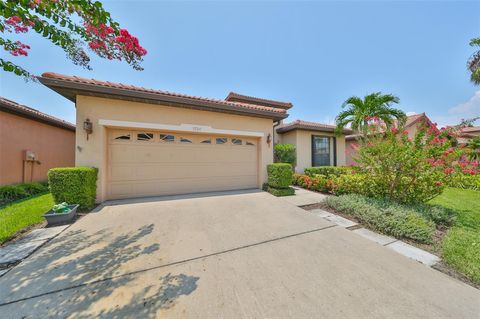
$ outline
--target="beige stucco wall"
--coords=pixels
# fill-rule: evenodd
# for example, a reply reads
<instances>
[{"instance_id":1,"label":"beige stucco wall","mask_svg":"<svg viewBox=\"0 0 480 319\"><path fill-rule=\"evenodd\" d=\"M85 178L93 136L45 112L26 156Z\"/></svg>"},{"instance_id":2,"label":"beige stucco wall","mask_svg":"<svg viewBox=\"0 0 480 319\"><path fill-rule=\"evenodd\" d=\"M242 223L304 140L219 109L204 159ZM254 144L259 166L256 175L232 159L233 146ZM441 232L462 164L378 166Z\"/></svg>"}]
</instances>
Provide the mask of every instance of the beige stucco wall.
<instances>
[{"instance_id":1,"label":"beige stucco wall","mask_svg":"<svg viewBox=\"0 0 480 319\"><path fill-rule=\"evenodd\" d=\"M311 147L312 135L323 136L336 137L336 146L337 166L342 166L346 165L345 156L345 139L344 135L337 136L333 133L303 130L293 130L279 135L279 139L280 143L286 143L296 145L297 160L297 164L294 170L298 173L303 173L305 168L312 166L312 151Z\"/></svg>"},{"instance_id":2,"label":"beige stucco wall","mask_svg":"<svg viewBox=\"0 0 480 319\"><path fill-rule=\"evenodd\" d=\"M50 168L70 166L74 166L74 156L75 132L43 123L16 115L4 112L0 112L0 185L4 185L24 182L37 181L43 181L47 180L47 173ZM37 156L40 162L33 164L33 176L32 173L32 163L23 164L26 150L33 151Z\"/></svg>"},{"instance_id":3,"label":"beige stucco wall","mask_svg":"<svg viewBox=\"0 0 480 319\"><path fill-rule=\"evenodd\" d=\"M77 146L75 160L77 166L93 166L99 169L97 188L97 203L106 200L107 162L107 128L99 123L99 119L174 125L188 124L210 126L215 129L220 129L261 132L265 135L259 139L258 146L259 163L258 168L259 177L258 182L258 188L267 180L266 165L273 162L273 143L267 145L267 135L273 133L273 120L269 119L222 113L187 109L167 106L85 96L77 96L77 127L83 127L84 119L89 118L93 124L93 131L88 140L85 131L81 129L77 130L76 141Z\"/></svg>"}]
</instances>

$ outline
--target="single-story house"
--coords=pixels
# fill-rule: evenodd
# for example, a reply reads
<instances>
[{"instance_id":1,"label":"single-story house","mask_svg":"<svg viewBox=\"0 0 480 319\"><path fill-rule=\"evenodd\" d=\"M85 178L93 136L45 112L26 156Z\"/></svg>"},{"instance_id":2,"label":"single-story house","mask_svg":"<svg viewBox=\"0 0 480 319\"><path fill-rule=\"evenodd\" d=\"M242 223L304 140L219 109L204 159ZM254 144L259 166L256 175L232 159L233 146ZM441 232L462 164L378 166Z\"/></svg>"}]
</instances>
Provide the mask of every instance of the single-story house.
<instances>
[{"instance_id":1,"label":"single-story house","mask_svg":"<svg viewBox=\"0 0 480 319\"><path fill-rule=\"evenodd\" d=\"M273 129L275 124L288 116L287 110L292 104L255 98L232 93L224 100L211 99L83 78L52 73L45 73L38 79L43 84L75 103L77 124L75 166L91 166L98 167L97 202L111 199L254 188L260 188L267 179L266 165L273 162Z\"/></svg>"},{"instance_id":2,"label":"single-story house","mask_svg":"<svg viewBox=\"0 0 480 319\"><path fill-rule=\"evenodd\" d=\"M480 126L473 126L471 127L467 127L461 128L458 138L458 143L463 146L467 144L473 139L477 137L480 137Z\"/></svg>"},{"instance_id":3,"label":"single-story house","mask_svg":"<svg viewBox=\"0 0 480 319\"><path fill-rule=\"evenodd\" d=\"M277 136L276 140L280 143L292 144L296 146L296 151L297 161L295 171L302 174L305 168L315 166L346 166L345 149L345 134L350 134L353 132L349 129L344 129L341 135L334 134L337 126L313 122L297 120L290 123L282 123L276 129Z\"/></svg>"},{"instance_id":4,"label":"single-story house","mask_svg":"<svg viewBox=\"0 0 480 319\"><path fill-rule=\"evenodd\" d=\"M46 181L48 169L55 167L73 166L75 162L75 125L0 96L0 185L6 185L25 182L38 181Z\"/></svg>"},{"instance_id":5,"label":"single-story house","mask_svg":"<svg viewBox=\"0 0 480 319\"><path fill-rule=\"evenodd\" d=\"M273 162L273 142L291 143L297 146L298 172L311 165L345 165L345 145L344 136L334 136L334 126L308 122L282 123L293 103L258 98L231 92L224 100L205 98L127 85L53 73L44 73L39 79L43 84L75 103L77 115L75 166L96 166L99 170L97 189L97 201L125 198L259 188L267 181L267 165Z\"/></svg>"},{"instance_id":6,"label":"single-story house","mask_svg":"<svg viewBox=\"0 0 480 319\"><path fill-rule=\"evenodd\" d=\"M424 123L431 124L431 121L425 113L420 113L422 114L418 114L407 116L404 126L404 128L408 133L409 138L414 138L420 126ZM347 166L351 166L351 165L355 164L354 159L357 152L356 149L356 144L358 144L358 140L361 134L353 134L345 136L346 144L346 162Z\"/></svg>"}]
</instances>

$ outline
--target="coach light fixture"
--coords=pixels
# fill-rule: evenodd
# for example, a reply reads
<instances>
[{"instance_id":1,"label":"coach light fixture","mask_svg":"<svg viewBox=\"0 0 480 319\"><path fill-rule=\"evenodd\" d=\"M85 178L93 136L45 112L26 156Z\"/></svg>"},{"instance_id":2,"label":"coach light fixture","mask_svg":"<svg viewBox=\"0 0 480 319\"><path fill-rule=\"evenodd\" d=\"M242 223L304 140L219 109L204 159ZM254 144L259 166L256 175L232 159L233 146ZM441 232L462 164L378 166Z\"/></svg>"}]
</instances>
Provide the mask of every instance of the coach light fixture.
<instances>
[{"instance_id":1,"label":"coach light fixture","mask_svg":"<svg viewBox=\"0 0 480 319\"><path fill-rule=\"evenodd\" d=\"M85 131L87 135L87 141L89 137L90 136L88 135L93 133L93 125L89 118L87 118L83 123L83 128Z\"/></svg>"}]
</instances>

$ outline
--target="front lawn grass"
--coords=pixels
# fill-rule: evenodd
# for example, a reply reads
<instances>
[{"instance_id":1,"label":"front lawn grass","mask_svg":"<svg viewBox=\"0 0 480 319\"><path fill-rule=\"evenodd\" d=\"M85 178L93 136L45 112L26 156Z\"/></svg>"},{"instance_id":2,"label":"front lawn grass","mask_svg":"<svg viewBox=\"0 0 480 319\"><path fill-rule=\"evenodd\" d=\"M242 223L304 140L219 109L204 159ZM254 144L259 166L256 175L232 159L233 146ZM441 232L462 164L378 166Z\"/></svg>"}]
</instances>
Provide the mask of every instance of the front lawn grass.
<instances>
[{"instance_id":1,"label":"front lawn grass","mask_svg":"<svg viewBox=\"0 0 480 319\"><path fill-rule=\"evenodd\" d=\"M46 194L40 195L24 200L9 204L0 208L0 244L4 242L10 238L18 231L29 226L42 222L44 220L42 215L52 208L53 204L54 204L53 199L50 193Z\"/></svg>"},{"instance_id":2,"label":"front lawn grass","mask_svg":"<svg viewBox=\"0 0 480 319\"><path fill-rule=\"evenodd\" d=\"M442 244L442 252L443 258L447 264L463 273L473 281L478 284L480 283L480 191L476 191L467 189L448 188L441 194L429 203L449 208L455 211L456 217L455 224L448 232Z\"/></svg>"}]
</instances>

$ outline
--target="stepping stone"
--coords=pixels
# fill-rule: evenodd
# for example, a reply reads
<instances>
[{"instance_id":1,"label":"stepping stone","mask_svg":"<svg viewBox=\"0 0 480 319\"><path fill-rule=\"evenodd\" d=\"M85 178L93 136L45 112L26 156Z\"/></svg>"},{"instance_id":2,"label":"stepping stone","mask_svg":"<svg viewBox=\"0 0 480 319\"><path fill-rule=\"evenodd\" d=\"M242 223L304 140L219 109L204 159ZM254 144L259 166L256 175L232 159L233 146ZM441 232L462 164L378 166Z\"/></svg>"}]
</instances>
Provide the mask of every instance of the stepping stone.
<instances>
[{"instance_id":1,"label":"stepping stone","mask_svg":"<svg viewBox=\"0 0 480 319\"><path fill-rule=\"evenodd\" d=\"M358 225L358 223L352 221L332 213L327 212L320 209L315 209L310 211L313 213L329 221L338 225L339 226L347 228L350 227Z\"/></svg>"},{"instance_id":2,"label":"stepping stone","mask_svg":"<svg viewBox=\"0 0 480 319\"><path fill-rule=\"evenodd\" d=\"M428 252L408 244L401 241L397 241L392 243L385 246L405 256L415 260L424 264L428 266L432 266L441 260L440 258Z\"/></svg>"},{"instance_id":3,"label":"stepping stone","mask_svg":"<svg viewBox=\"0 0 480 319\"><path fill-rule=\"evenodd\" d=\"M377 243L381 245L386 245L394 242L398 239L379 234L364 228L361 228L353 230L354 233L356 233L361 236Z\"/></svg>"},{"instance_id":4,"label":"stepping stone","mask_svg":"<svg viewBox=\"0 0 480 319\"><path fill-rule=\"evenodd\" d=\"M68 227L70 225L65 225L63 226L59 226L48 228L43 228L34 230L24 237L17 242L18 243L22 243L32 241L50 239L54 237L60 233Z\"/></svg>"},{"instance_id":5,"label":"stepping stone","mask_svg":"<svg viewBox=\"0 0 480 319\"><path fill-rule=\"evenodd\" d=\"M33 241L13 244L0 248L0 264L8 264L15 263L24 259L27 257L35 250L40 246L44 244L48 240L37 240Z\"/></svg>"}]
</instances>

